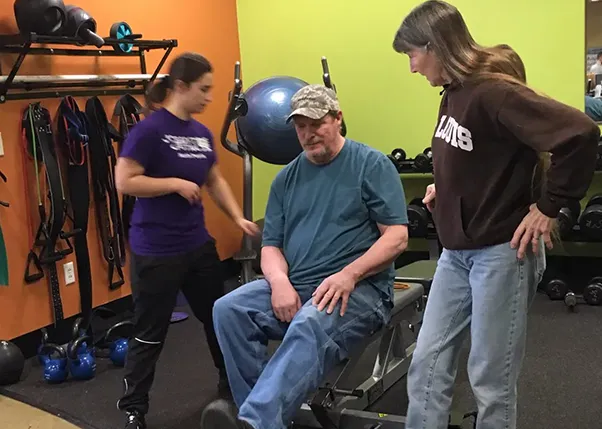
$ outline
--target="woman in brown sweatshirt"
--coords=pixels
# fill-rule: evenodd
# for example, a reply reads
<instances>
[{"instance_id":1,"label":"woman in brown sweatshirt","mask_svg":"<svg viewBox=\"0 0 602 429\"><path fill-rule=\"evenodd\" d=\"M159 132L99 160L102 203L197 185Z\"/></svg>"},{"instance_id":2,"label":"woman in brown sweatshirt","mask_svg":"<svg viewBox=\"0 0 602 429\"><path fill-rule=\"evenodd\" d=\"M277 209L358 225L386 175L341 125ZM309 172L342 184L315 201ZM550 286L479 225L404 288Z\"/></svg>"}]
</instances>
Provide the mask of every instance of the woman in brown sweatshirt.
<instances>
[{"instance_id":1,"label":"woman in brown sweatshirt","mask_svg":"<svg viewBox=\"0 0 602 429\"><path fill-rule=\"evenodd\" d=\"M597 125L581 111L535 92L526 85L524 67L517 54L504 44L491 49L481 46L473 39L459 11L444 1L427 1L418 6L405 18L394 39L394 50L409 55L411 72L422 74L434 86L443 86L442 98L432 140L434 184L428 186L424 201L432 212L443 249L439 259L408 376L409 404L405 429L447 429L459 350L470 334L471 348L468 363L469 378L478 406L477 429L516 428L517 382L525 349L528 308L545 269L545 248L552 248L552 232L559 210L570 201L583 198L592 180L600 131ZM533 192L534 173L542 155L551 153L551 161L539 192Z\"/></svg>"}]
</instances>

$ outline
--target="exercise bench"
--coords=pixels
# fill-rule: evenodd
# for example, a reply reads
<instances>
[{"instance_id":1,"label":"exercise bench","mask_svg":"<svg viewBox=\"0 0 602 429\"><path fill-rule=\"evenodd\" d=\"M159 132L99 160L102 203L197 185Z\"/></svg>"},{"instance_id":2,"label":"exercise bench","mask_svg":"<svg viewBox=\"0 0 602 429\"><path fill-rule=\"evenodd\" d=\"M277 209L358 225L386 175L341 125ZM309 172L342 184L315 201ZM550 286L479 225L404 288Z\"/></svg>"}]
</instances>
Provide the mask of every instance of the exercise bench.
<instances>
[{"instance_id":1,"label":"exercise bench","mask_svg":"<svg viewBox=\"0 0 602 429\"><path fill-rule=\"evenodd\" d=\"M367 338L355 351L328 374L323 385L303 404L293 421L293 426L306 427L321 429L405 429L405 415L387 414L366 410L382 397L386 391L406 376L415 346L415 342L421 325L423 312L433 279L439 254L439 243L435 237L427 239L429 246L429 259L417 261L397 269L394 285L394 306L389 323L379 331ZM379 346L371 376L353 389L343 389L337 387L345 384L366 351L378 340ZM453 400L448 424L448 428L459 428L466 417L475 417L476 428L476 412L466 413L460 411Z\"/></svg>"},{"instance_id":2,"label":"exercise bench","mask_svg":"<svg viewBox=\"0 0 602 429\"><path fill-rule=\"evenodd\" d=\"M394 303L389 323L381 329L365 339L350 356L334 368L327 376L324 383L300 409L292 424L301 426L327 429L342 428L351 428L343 422L350 419L355 421L354 427L364 427L361 417L366 409L376 402L389 388L406 376L408 370L424 308L424 287L418 282L405 282L400 278L395 280ZM377 341L379 345L371 376L353 389L342 389L337 386L344 385L369 347Z\"/></svg>"}]
</instances>

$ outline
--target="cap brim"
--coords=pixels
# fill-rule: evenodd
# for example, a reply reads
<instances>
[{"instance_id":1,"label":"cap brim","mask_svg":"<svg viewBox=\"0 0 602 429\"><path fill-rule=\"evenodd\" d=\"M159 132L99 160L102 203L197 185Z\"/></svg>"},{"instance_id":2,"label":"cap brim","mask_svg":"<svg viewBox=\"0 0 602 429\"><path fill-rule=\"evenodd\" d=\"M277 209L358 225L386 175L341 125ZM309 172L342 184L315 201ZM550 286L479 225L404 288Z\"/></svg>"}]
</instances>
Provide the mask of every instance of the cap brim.
<instances>
[{"instance_id":1,"label":"cap brim","mask_svg":"<svg viewBox=\"0 0 602 429\"><path fill-rule=\"evenodd\" d=\"M287 117L286 122L288 122L295 116L304 116L316 120L323 118L330 111L327 109L305 108L300 108L295 110Z\"/></svg>"}]
</instances>

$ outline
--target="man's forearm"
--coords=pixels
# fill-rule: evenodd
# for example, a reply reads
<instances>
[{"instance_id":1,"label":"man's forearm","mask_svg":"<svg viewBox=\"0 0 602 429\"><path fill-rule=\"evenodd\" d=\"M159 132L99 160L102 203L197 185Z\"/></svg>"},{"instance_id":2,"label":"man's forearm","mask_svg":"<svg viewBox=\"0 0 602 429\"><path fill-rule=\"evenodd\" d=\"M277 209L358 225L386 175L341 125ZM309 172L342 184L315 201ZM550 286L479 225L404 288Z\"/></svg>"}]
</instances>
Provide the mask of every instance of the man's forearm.
<instances>
[{"instance_id":1,"label":"man's forearm","mask_svg":"<svg viewBox=\"0 0 602 429\"><path fill-rule=\"evenodd\" d=\"M282 252L279 248L272 246L264 246L261 251L261 269L264 276L270 285L275 283L284 278L288 279L288 264Z\"/></svg>"},{"instance_id":2,"label":"man's forearm","mask_svg":"<svg viewBox=\"0 0 602 429\"><path fill-rule=\"evenodd\" d=\"M207 184L207 189L210 196L219 208L233 220L239 219L243 217L243 214L226 180L221 177L217 177L214 182Z\"/></svg>"},{"instance_id":3,"label":"man's forearm","mask_svg":"<svg viewBox=\"0 0 602 429\"><path fill-rule=\"evenodd\" d=\"M366 278L381 272L392 264L395 260L407 247L407 229L404 227L389 229L369 248L367 252L346 267L342 270L349 273L356 279L356 283Z\"/></svg>"},{"instance_id":4,"label":"man's forearm","mask_svg":"<svg viewBox=\"0 0 602 429\"><path fill-rule=\"evenodd\" d=\"M171 178L154 178L143 175L136 175L138 176L131 177L121 180L116 181L116 187L118 191L124 194L136 197L147 198L162 196L176 192L177 184L177 179Z\"/></svg>"}]
</instances>

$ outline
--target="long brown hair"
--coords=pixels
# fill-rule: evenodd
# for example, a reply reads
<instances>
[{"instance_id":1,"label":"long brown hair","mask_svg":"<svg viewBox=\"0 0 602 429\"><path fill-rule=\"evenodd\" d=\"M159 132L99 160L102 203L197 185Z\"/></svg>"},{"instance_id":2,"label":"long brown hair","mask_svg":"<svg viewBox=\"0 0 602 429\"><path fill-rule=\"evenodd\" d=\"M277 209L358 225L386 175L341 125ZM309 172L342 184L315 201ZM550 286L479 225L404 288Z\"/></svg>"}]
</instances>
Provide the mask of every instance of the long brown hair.
<instances>
[{"instance_id":1,"label":"long brown hair","mask_svg":"<svg viewBox=\"0 0 602 429\"><path fill-rule=\"evenodd\" d=\"M506 44L501 44L489 47L478 44L471 34L462 15L456 7L444 1L438 0L428 0L415 7L404 19L394 37L393 48L397 53L407 53L417 48L425 48L433 53L452 82L461 84L465 82L492 79L506 82L527 88L526 70L523 61L516 51ZM549 166L549 153L540 153L538 162L534 169L532 179L532 200L536 200L543 189L546 172Z\"/></svg>"}]
</instances>

